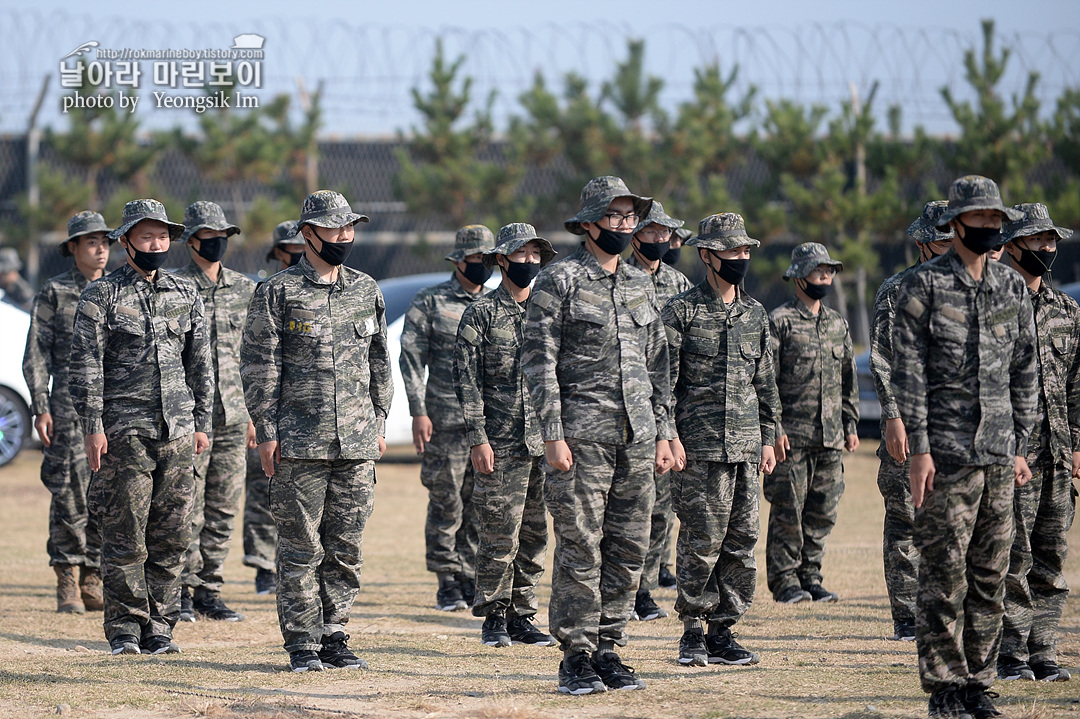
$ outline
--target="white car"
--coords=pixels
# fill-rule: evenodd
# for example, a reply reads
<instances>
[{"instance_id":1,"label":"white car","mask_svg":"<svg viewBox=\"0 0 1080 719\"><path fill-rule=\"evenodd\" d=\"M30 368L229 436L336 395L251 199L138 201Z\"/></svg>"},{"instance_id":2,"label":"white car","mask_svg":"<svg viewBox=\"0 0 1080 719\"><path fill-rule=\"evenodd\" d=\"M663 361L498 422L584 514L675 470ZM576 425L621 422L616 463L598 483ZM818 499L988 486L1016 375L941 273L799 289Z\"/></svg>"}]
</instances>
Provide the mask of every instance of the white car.
<instances>
[{"instance_id":1,"label":"white car","mask_svg":"<svg viewBox=\"0 0 1080 719\"><path fill-rule=\"evenodd\" d=\"M394 395L386 422L386 444L391 445L412 445L412 419L409 413L408 401L399 366L400 342L404 321L404 316L414 296L419 290L448 280L452 274L448 272L419 274L386 279L378 282L383 295L386 308L387 338L393 379ZM485 285L488 290L493 289L501 282L501 274L495 271Z\"/></svg>"},{"instance_id":2,"label":"white car","mask_svg":"<svg viewBox=\"0 0 1080 719\"><path fill-rule=\"evenodd\" d=\"M34 433L30 409L31 399L22 371L23 354L30 323L30 314L6 302L0 301L0 325L9 339L6 344L0 344L0 467L10 462L31 439Z\"/></svg>"}]
</instances>

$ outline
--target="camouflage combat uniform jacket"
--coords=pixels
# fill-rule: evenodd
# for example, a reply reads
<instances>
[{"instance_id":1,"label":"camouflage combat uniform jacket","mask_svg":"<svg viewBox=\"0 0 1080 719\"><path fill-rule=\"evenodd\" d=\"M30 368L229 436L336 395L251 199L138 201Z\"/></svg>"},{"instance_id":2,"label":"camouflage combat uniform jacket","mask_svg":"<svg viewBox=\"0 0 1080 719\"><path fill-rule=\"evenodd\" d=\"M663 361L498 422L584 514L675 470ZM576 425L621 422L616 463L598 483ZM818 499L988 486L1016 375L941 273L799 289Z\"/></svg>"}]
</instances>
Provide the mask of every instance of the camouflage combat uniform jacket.
<instances>
[{"instance_id":1,"label":"camouflage combat uniform jacket","mask_svg":"<svg viewBox=\"0 0 1080 719\"><path fill-rule=\"evenodd\" d=\"M31 411L35 416L50 413L56 418L77 420L68 387L69 364L75 313L81 295L89 283L81 271L74 267L68 271L47 281L38 292L31 313L31 323L23 360L23 372L32 398Z\"/></svg>"},{"instance_id":2,"label":"camouflage combat uniform jacket","mask_svg":"<svg viewBox=\"0 0 1080 719\"><path fill-rule=\"evenodd\" d=\"M464 309L485 294L482 290L474 294L466 291L454 275L449 280L418 292L406 313L401 338L401 351L399 363L412 417L429 416L435 430L461 429L464 425L462 409L454 387L453 376L454 355L458 328ZM424 374L425 366L427 370L426 384Z\"/></svg>"},{"instance_id":3,"label":"camouflage combat uniform jacket","mask_svg":"<svg viewBox=\"0 0 1080 719\"><path fill-rule=\"evenodd\" d=\"M870 348L869 363L881 409L880 424L881 437L885 438L885 424L887 420L900 417L891 382L893 355L892 335L896 308L896 302L902 281L919 266L915 265L891 276L882 283L875 297L873 318L870 331ZM889 456L883 440L878 447L878 458L885 459Z\"/></svg>"},{"instance_id":4,"label":"camouflage combat uniform jacket","mask_svg":"<svg viewBox=\"0 0 1080 719\"><path fill-rule=\"evenodd\" d=\"M544 268L535 281L527 308L522 363L544 442L571 437L587 441L618 444L674 438L670 412L671 396L667 346L652 284L644 273L620 261L613 275L606 272L583 245L565 259Z\"/></svg>"},{"instance_id":5,"label":"camouflage combat uniform jacket","mask_svg":"<svg viewBox=\"0 0 1080 719\"><path fill-rule=\"evenodd\" d=\"M248 423L249 418L244 397L242 380L240 374L240 350L247 310L256 284L241 273L224 267L220 268L217 282L212 282L193 260L187 267L178 270L173 274L193 281L203 301L216 380L213 417L213 427Z\"/></svg>"},{"instance_id":6,"label":"camouflage combat uniform jacket","mask_svg":"<svg viewBox=\"0 0 1080 719\"><path fill-rule=\"evenodd\" d=\"M469 446L490 444L496 456L521 457L542 455L544 451L535 410L530 400L520 362L525 307L516 301L504 285L499 287L465 309L459 326L454 365L454 382L463 410Z\"/></svg>"},{"instance_id":7,"label":"camouflage combat uniform jacket","mask_svg":"<svg viewBox=\"0 0 1080 719\"><path fill-rule=\"evenodd\" d=\"M1044 280L1037 292L1030 293L1033 307L1037 337L1039 384L1036 418L1029 441L1028 455L1029 461L1043 458L1071 467L1072 452L1080 448L1080 348L1076 345L1080 339L1080 308L1070 296L1052 287Z\"/></svg>"},{"instance_id":8,"label":"camouflage combat uniform jacket","mask_svg":"<svg viewBox=\"0 0 1080 719\"><path fill-rule=\"evenodd\" d=\"M1036 344L1032 305L1020 273L997 262L987 261L981 282L976 283L952 248L947 253L921 265L901 282L892 341L894 356L892 371L893 394L907 430L911 454L932 453L935 463L955 466L1013 465L1015 456L1025 456L1035 415L1037 390ZM1002 345L1012 349L1005 357L1001 351Z\"/></svg>"},{"instance_id":9,"label":"camouflage combat uniform jacket","mask_svg":"<svg viewBox=\"0 0 1080 719\"><path fill-rule=\"evenodd\" d=\"M680 271L660 260L657 270L651 274L642 266L636 255L632 254L626 261L630 266L640 269L649 276L656 291L657 303L660 308L672 297L689 289L693 286L692 282Z\"/></svg>"},{"instance_id":10,"label":"camouflage combat uniform jacket","mask_svg":"<svg viewBox=\"0 0 1080 719\"><path fill-rule=\"evenodd\" d=\"M85 434L104 433L109 437L133 435L170 441L197 432L211 432L214 379L202 301L191 282L159 270L152 283L127 264L87 286L80 300L74 322L69 381L74 406L81 419Z\"/></svg>"},{"instance_id":11,"label":"camouflage combat uniform jacket","mask_svg":"<svg viewBox=\"0 0 1080 719\"><path fill-rule=\"evenodd\" d=\"M272 276L257 287L250 306L241 351L241 369L247 405L255 425L257 442L278 441L282 457L315 460L378 460L378 437L385 434L385 421L393 393L386 338L385 305L375 280L363 273L341 265L336 282L323 281L305 257L298 264Z\"/></svg>"},{"instance_id":12,"label":"camouflage combat uniform jacket","mask_svg":"<svg viewBox=\"0 0 1080 719\"><path fill-rule=\"evenodd\" d=\"M779 416L779 402L774 371L768 318L762 304L740 292L729 309L706 281L668 301L662 314L667 334L672 383L675 395L675 421L688 457L698 461L734 463L759 462L762 445L773 445Z\"/></svg>"},{"instance_id":13,"label":"camouflage combat uniform jacket","mask_svg":"<svg viewBox=\"0 0 1080 719\"><path fill-rule=\"evenodd\" d=\"M770 316L777 385L781 406L781 423L776 432L777 437L787 433L792 446L843 449L846 436L856 434L858 422L858 390L852 343L847 323L838 312L822 305L817 315L812 314L797 297L774 309Z\"/></svg>"}]
</instances>

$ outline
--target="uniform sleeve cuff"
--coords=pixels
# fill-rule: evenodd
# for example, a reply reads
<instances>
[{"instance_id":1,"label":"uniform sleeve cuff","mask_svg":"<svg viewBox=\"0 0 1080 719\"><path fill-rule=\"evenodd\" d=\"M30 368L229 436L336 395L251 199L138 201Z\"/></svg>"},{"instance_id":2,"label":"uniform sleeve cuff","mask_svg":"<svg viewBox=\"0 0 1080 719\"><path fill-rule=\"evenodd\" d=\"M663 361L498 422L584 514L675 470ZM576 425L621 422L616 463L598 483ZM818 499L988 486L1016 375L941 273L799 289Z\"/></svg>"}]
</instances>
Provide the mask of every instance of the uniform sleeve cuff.
<instances>
[{"instance_id":1,"label":"uniform sleeve cuff","mask_svg":"<svg viewBox=\"0 0 1080 719\"><path fill-rule=\"evenodd\" d=\"M489 444L489 440L485 430L482 426L475 428L471 428L467 430L467 440L470 447L474 447L480 445Z\"/></svg>"},{"instance_id":2,"label":"uniform sleeve cuff","mask_svg":"<svg viewBox=\"0 0 1080 719\"><path fill-rule=\"evenodd\" d=\"M560 420L559 422L549 422L544 424L542 432L542 437L545 442L562 440L564 439L563 428Z\"/></svg>"},{"instance_id":3,"label":"uniform sleeve cuff","mask_svg":"<svg viewBox=\"0 0 1080 719\"><path fill-rule=\"evenodd\" d=\"M409 401L410 415L412 417L416 417L427 416L426 406L424 402L417 402Z\"/></svg>"},{"instance_id":4,"label":"uniform sleeve cuff","mask_svg":"<svg viewBox=\"0 0 1080 719\"><path fill-rule=\"evenodd\" d=\"M375 423L376 431L377 435L381 437L385 437L386 433L386 421L385 417L376 416Z\"/></svg>"},{"instance_id":5,"label":"uniform sleeve cuff","mask_svg":"<svg viewBox=\"0 0 1080 719\"><path fill-rule=\"evenodd\" d=\"M209 434L212 430L213 426L212 421L212 415L207 414L205 415L197 415L194 419L195 431Z\"/></svg>"},{"instance_id":6,"label":"uniform sleeve cuff","mask_svg":"<svg viewBox=\"0 0 1080 719\"><path fill-rule=\"evenodd\" d=\"M259 444L270 441L277 441L276 425L261 423L256 425L256 439Z\"/></svg>"},{"instance_id":7,"label":"uniform sleeve cuff","mask_svg":"<svg viewBox=\"0 0 1080 719\"><path fill-rule=\"evenodd\" d=\"M849 421L845 423L845 436L856 435L858 434L858 427L857 422Z\"/></svg>"},{"instance_id":8,"label":"uniform sleeve cuff","mask_svg":"<svg viewBox=\"0 0 1080 719\"><path fill-rule=\"evenodd\" d=\"M42 393L34 395L32 402L32 411L35 416L39 416L50 412L49 399L48 394Z\"/></svg>"},{"instance_id":9,"label":"uniform sleeve cuff","mask_svg":"<svg viewBox=\"0 0 1080 719\"><path fill-rule=\"evenodd\" d=\"M1023 437L1017 436L1016 439L1016 446L1015 455L1018 456L1026 457L1028 453L1029 435L1024 435Z\"/></svg>"},{"instance_id":10,"label":"uniform sleeve cuff","mask_svg":"<svg viewBox=\"0 0 1080 719\"><path fill-rule=\"evenodd\" d=\"M88 418L83 418L82 422L84 434L103 434L104 432L103 423L100 417Z\"/></svg>"},{"instance_id":11,"label":"uniform sleeve cuff","mask_svg":"<svg viewBox=\"0 0 1080 719\"><path fill-rule=\"evenodd\" d=\"M882 419L894 419L900 417L899 409L895 402L881 404L881 413Z\"/></svg>"},{"instance_id":12,"label":"uniform sleeve cuff","mask_svg":"<svg viewBox=\"0 0 1080 719\"><path fill-rule=\"evenodd\" d=\"M773 426L769 425L766 425L761 427L762 442L763 446L774 446L776 441L776 435Z\"/></svg>"},{"instance_id":13,"label":"uniform sleeve cuff","mask_svg":"<svg viewBox=\"0 0 1080 719\"><path fill-rule=\"evenodd\" d=\"M908 437L910 454L925 454L931 451L927 433L924 431L919 431L915 432L909 432Z\"/></svg>"}]
</instances>

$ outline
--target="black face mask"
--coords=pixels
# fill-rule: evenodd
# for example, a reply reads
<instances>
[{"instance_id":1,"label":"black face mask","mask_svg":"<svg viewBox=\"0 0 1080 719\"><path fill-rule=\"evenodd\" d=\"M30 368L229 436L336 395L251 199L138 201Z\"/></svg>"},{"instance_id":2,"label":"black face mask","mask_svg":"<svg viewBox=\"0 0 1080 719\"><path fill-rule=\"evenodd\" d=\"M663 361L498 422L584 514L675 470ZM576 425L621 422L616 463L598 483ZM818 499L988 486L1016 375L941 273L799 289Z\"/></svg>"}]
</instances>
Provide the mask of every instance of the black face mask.
<instances>
[{"instance_id":1,"label":"black face mask","mask_svg":"<svg viewBox=\"0 0 1080 719\"><path fill-rule=\"evenodd\" d=\"M323 261L332 266L340 266L348 257L353 247L353 241L334 243L324 241L313 226L312 230L315 234L322 242L322 251L315 250L314 245L307 239L307 243L311 248Z\"/></svg>"},{"instance_id":2,"label":"black face mask","mask_svg":"<svg viewBox=\"0 0 1080 719\"><path fill-rule=\"evenodd\" d=\"M670 245L670 241L659 243L646 243L639 241L636 249L643 258L651 262L661 260L668 251Z\"/></svg>"},{"instance_id":3,"label":"black face mask","mask_svg":"<svg viewBox=\"0 0 1080 719\"><path fill-rule=\"evenodd\" d=\"M161 268L168 255L168 251L154 252L147 252L141 251L132 247L129 240L127 251L128 255L137 267L147 273L153 272Z\"/></svg>"},{"instance_id":4,"label":"black face mask","mask_svg":"<svg viewBox=\"0 0 1080 719\"><path fill-rule=\"evenodd\" d=\"M722 259L713 254L713 259L721 262L720 270L714 269L711 263L709 265L710 270L716 274L720 279L732 285L736 286L740 285L748 272L750 261L749 259Z\"/></svg>"},{"instance_id":5,"label":"black face mask","mask_svg":"<svg viewBox=\"0 0 1080 719\"><path fill-rule=\"evenodd\" d=\"M1020 247L1021 253L1019 258L1014 258L1019 266L1030 275L1038 277L1050 271L1057 255L1056 251L1032 250Z\"/></svg>"},{"instance_id":6,"label":"black face mask","mask_svg":"<svg viewBox=\"0 0 1080 719\"><path fill-rule=\"evenodd\" d=\"M1000 246L1001 242L1001 233L999 228L982 228L970 227L961 221L960 223L965 229L964 235L961 239L962 244L969 250L975 254L982 255Z\"/></svg>"},{"instance_id":7,"label":"black face mask","mask_svg":"<svg viewBox=\"0 0 1080 719\"><path fill-rule=\"evenodd\" d=\"M223 235L204 238L199 240L200 244L199 248L197 252L202 258L212 263L219 262L227 251L228 237Z\"/></svg>"},{"instance_id":8,"label":"black face mask","mask_svg":"<svg viewBox=\"0 0 1080 719\"><path fill-rule=\"evenodd\" d=\"M805 281L805 287L802 288L804 293L812 300L821 300L831 292L832 286L831 284L821 284Z\"/></svg>"},{"instance_id":9,"label":"black face mask","mask_svg":"<svg viewBox=\"0 0 1080 719\"><path fill-rule=\"evenodd\" d=\"M599 233L593 241L600 250L611 255L619 255L627 249L633 236L631 232L623 233L617 232L597 226Z\"/></svg>"},{"instance_id":10,"label":"black face mask","mask_svg":"<svg viewBox=\"0 0 1080 719\"><path fill-rule=\"evenodd\" d=\"M534 263L516 262L508 260L508 266L503 269L508 279L516 286L523 289L529 286L532 281L538 274L541 268L540 263Z\"/></svg>"},{"instance_id":11,"label":"black face mask","mask_svg":"<svg viewBox=\"0 0 1080 719\"><path fill-rule=\"evenodd\" d=\"M477 285L483 285L491 276L493 269L485 266L483 262L465 262L465 269L460 273L470 282Z\"/></svg>"},{"instance_id":12,"label":"black face mask","mask_svg":"<svg viewBox=\"0 0 1080 719\"><path fill-rule=\"evenodd\" d=\"M668 249L662 257L662 261L670 266L677 266L681 253L681 245L680 247Z\"/></svg>"},{"instance_id":13,"label":"black face mask","mask_svg":"<svg viewBox=\"0 0 1080 719\"><path fill-rule=\"evenodd\" d=\"M287 261L287 266L290 267L295 266L305 254L302 250L301 252L286 252L289 258Z\"/></svg>"}]
</instances>

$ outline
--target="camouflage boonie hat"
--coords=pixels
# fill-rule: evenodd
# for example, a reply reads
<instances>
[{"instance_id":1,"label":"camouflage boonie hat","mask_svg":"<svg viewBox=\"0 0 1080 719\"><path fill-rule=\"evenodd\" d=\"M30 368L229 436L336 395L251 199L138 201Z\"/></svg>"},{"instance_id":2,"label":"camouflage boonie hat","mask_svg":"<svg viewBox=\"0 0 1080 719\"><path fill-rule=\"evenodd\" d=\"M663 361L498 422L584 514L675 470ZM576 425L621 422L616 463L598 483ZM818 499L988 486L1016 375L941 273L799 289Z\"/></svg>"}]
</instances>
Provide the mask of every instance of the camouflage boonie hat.
<instances>
[{"instance_id":1,"label":"camouflage boonie hat","mask_svg":"<svg viewBox=\"0 0 1080 719\"><path fill-rule=\"evenodd\" d=\"M747 235L743 217L736 213L722 213L708 216L699 222L698 235L687 240L685 245L718 251L728 250L744 246L759 247L761 242Z\"/></svg>"},{"instance_id":2,"label":"camouflage boonie hat","mask_svg":"<svg viewBox=\"0 0 1080 719\"><path fill-rule=\"evenodd\" d=\"M64 257L70 257L71 253L68 242L88 234L99 232L110 233L114 229L107 226L102 215L94 211L84 210L74 215L67 223L68 238L59 245L60 254ZM108 238L110 244L116 240Z\"/></svg>"},{"instance_id":3,"label":"camouflage boonie hat","mask_svg":"<svg viewBox=\"0 0 1080 719\"><path fill-rule=\"evenodd\" d=\"M300 218L297 224L297 233L306 224L324 228L338 228L354 225L360 222L369 222L369 217L354 212L344 197L339 193L327 190L319 190L307 196L302 206Z\"/></svg>"},{"instance_id":4,"label":"camouflage boonie hat","mask_svg":"<svg viewBox=\"0 0 1080 719\"><path fill-rule=\"evenodd\" d=\"M22 269L23 265L16 249L12 247L4 247L0 249L0 273L17 272Z\"/></svg>"},{"instance_id":5,"label":"camouflage boonie hat","mask_svg":"<svg viewBox=\"0 0 1080 719\"><path fill-rule=\"evenodd\" d=\"M155 220L163 223L168 227L170 239L174 241L179 238L185 229L184 225L169 221L164 205L157 200L147 198L131 201L125 204L120 227L109 233L109 239L118 239L123 236L134 226L142 220Z\"/></svg>"},{"instance_id":6,"label":"camouflage boonie hat","mask_svg":"<svg viewBox=\"0 0 1080 719\"><path fill-rule=\"evenodd\" d=\"M202 229L210 229L225 232L227 237L241 232L240 228L227 222L223 211L220 206L215 203L207 201L197 201L186 208L183 222L185 229L179 241L186 241Z\"/></svg>"},{"instance_id":7,"label":"camouflage boonie hat","mask_svg":"<svg viewBox=\"0 0 1080 719\"><path fill-rule=\"evenodd\" d=\"M493 233L484 225L475 224L464 226L456 232L454 249L444 259L455 262L464 261L465 257L473 254L486 252L495 246L495 239Z\"/></svg>"},{"instance_id":8,"label":"camouflage boonie hat","mask_svg":"<svg viewBox=\"0 0 1080 719\"><path fill-rule=\"evenodd\" d=\"M272 235L273 243L267 255L267 261L272 261L274 258L274 250L284 245L296 245L305 246L305 239L300 235L296 220L288 220L278 224L275 228Z\"/></svg>"},{"instance_id":9,"label":"camouflage boonie hat","mask_svg":"<svg viewBox=\"0 0 1080 719\"><path fill-rule=\"evenodd\" d=\"M484 252L483 261L486 267L493 267L496 263L496 255L510 255L531 241L537 241L540 246L541 266L546 265L557 253L547 239L538 236L534 227L526 223L512 223L501 227L495 241L497 246Z\"/></svg>"},{"instance_id":10,"label":"camouflage boonie hat","mask_svg":"<svg viewBox=\"0 0 1080 719\"><path fill-rule=\"evenodd\" d=\"M688 228L683 227L679 227L673 231L673 237L676 237L682 241L685 242L691 237L693 236L693 231Z\"/></svg>"},{"instance_id":11,"label":"camouflage boonie hat","mask_svg":"<svg viewBox=\"0 0 1080 719\"><path fill-rule=\"evenodd\" d=\"M631 193L621 178L612 176L602 176L590 180L583 188L580 195L580 208L576 215L564 222L565 229L572 234L581 235L585 234L581 222L597 222L604 217L612 200L621 197L629 197L633 202L635 213L639 218L648 216L652 203L652 198L640 196Z\"/></svg>"},{"instance_id":12,"label":"camouflage boonie hat","mask_svg":"<svg viewBox=\"0 0 1080 719\"><path fill-rule=\"evenodd\" d=\"M940 216L946 211L949 203L945 200L936 200L927 203L924 207L922 214L908 227L906 233L917 242L928 243L944 240L950 240L955 236L951 228L939 229Z\"/></svg>"},{"instance_id":13,"label":"camouflage boonie hat","mask_svg":"<svg viewBox=\"0 0 1080 719\"><path fill-rule=\"evenodd\" d=\"M1073 230L1055 226L1050 218L1047 206L1041 203L1021 203L1011 208L1024 214L1020 221L1003 223L1002 233L1006 243L1019 238L1035 235L1047 231L1052 231L1057 234L1059 240L1066 240L1073 236Z\"/></svg>"},{"instance_id":14,"label":"camouflage boonie hat","mask_svg":"<svg viewBox=\"0 0 1080 719\"><path fill-rule=\"evenodd\" d=\"M991 179L976 175L967 175L956 180L950 185L948 193L948 207L938 219L938 227L944 227L950 221L963 213L978 210L999 210L1007 220L1014 221L1023 218L1020 212L1004 207L997 184Z\"/></svg>"},{"instance_id":15,"label":"camouflage boonie hat","mask_svg":"<svg viewBox=\"0 0 1080 719\"><path fill-rule=\"evenodd\" d=\"M797 246L792 250L791 259L791 264L783 276L783 280L796 279L804 279L817 267L822 264L834 267L839 271L843 271L843 263L831 258L826 247L820 243L812 242L806 242Z\"/></svg>"},{"instance_id":16,"label":"camouflage boonie hat","mask_svg":"<svg viewBox=\"0 0 1080 719\"><path fill-rule=\"evenodd\" d=\"M636 233L644 229L650 224L657 224L675 230L682 227L686 221L675 219L666 214L661 203L654 200L647 216L640 221L634 232Z\"/></svg>"}]
</instances>

